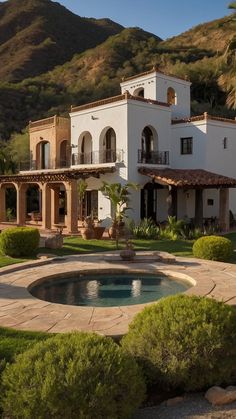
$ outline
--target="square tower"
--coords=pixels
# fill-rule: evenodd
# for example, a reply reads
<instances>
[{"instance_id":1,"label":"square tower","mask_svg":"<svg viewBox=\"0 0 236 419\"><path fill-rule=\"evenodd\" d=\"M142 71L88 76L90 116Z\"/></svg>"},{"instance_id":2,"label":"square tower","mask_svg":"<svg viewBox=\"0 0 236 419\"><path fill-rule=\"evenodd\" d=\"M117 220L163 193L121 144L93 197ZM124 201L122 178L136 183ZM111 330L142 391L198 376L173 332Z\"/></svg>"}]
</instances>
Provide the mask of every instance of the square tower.
<instances>
[{"instance_id":1,"label":"square tower","mask_svg":"<svg viewBox=\"0 0 236 419\"><path fill-rule=\"evenodd\" d=\"M120 85L122 94L127 91L134 96L138 96L164 103L168 103L171 107L172 113L172 118L189 118L191 113L190 104L190 89L191 83L187 80L161 72L157 67L153 67L153 69L142 74L124 79Z\"/></svg>"}]
</instances>

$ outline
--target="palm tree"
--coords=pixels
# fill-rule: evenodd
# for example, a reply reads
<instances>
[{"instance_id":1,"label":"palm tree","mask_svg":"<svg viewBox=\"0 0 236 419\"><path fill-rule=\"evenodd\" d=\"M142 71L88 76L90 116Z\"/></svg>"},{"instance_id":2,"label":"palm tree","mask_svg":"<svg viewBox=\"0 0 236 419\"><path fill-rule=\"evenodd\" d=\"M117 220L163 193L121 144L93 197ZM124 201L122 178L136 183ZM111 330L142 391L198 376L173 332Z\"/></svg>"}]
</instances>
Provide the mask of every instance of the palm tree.
<instances>
[{"instance_id":1,"label":"palm tree","mask_svg":"<svg viewBox=\"0 0 236 419\"><path fill-rule=\"evenodd\" d=\"M138 185L133 183L128 183L124 185L117 183L110 184L104 181L101 189L100 189L103 194L110 200L113 212L112 226L109 231L110 238L116 238L116 246L118 250L118 241L119 237L123 235L123 230L122 232L123 225L122 221L126 215L126 210L130 209L128 205L130 200L129 197L130 193L130 189L138 190Z\"/></svg>"},{"instance_id":2,"label":"palm tree","mask_svg":"<svg viewBox=\"0 0 236 419\"><path fill-rule=\"evenodd\" d=\"M101 189L100 189L103 194L110 200L112 207L114 216L113 219L113 223L118 223L122 221L125 216L126 211L130 208L128 206L129 202L129 197L130 193L129 189L137 190L139 186L133 183L128 183L124 185L119 184L121 183L116 183L110 184L106 182L103 182L103 185Z\"/></svg>"}]
</instances>

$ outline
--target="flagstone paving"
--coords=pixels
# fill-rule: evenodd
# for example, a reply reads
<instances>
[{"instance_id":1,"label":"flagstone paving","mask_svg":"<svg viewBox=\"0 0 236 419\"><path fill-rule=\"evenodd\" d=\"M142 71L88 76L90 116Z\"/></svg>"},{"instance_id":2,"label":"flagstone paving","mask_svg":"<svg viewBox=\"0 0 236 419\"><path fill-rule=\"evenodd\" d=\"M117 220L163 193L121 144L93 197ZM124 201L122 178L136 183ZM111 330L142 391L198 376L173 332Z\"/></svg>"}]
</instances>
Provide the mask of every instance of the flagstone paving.
<instances>
[{"instance_id":1,"label":"flagstone paving","mask_svg":"<svg viewBox=\"0 0 236 419\"><path fill-rule=\"evenodd\" d=\"M139 305L116 307L90 307L56 304L40 300L32 296L27 288L32 284L46 277L60 275L67 273L97 271L101 273L105 271L145 271L149 273L161 273L182 279L190 281L193 286L186 291L186 295L198 295L216 299L236 306L236 265L209 261L204 261L192 258L176 258L176 263L164 263L157 262L155 252L139 252L137 260L131 263L120 261L117 255L112 252L89 255L77 255L43 261L35 261L0 269L0 326L9 327L22 330L57 332L66 332L75 330L92 331L102 334L117 337L126 333L130 322L137 313L143 309L144 305Z\"/></svg>"}]
</instances>

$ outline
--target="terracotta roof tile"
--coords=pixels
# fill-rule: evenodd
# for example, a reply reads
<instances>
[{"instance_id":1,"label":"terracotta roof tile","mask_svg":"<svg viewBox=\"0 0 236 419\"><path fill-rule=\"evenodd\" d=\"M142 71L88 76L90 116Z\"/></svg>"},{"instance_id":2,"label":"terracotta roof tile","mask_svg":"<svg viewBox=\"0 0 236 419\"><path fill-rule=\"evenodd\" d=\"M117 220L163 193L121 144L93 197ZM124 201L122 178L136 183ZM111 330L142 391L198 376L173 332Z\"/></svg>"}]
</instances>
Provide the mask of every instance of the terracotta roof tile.
<instances>
[{"instance_id":1,"label":"terracotta roof tile","mask_svg":"<svg viewBox=\"0 0 236 419\"><path fill-rule=\"evenodd\" d=\"M174 186L178 188L184 188L188 187L197 188L212 187L210 188L227 187L236 187L236 179L213 173L200 169L153 169L145 167L140 167L138 170L140 174L150 177L158 183Z\"/></svg>"}]
</instances>

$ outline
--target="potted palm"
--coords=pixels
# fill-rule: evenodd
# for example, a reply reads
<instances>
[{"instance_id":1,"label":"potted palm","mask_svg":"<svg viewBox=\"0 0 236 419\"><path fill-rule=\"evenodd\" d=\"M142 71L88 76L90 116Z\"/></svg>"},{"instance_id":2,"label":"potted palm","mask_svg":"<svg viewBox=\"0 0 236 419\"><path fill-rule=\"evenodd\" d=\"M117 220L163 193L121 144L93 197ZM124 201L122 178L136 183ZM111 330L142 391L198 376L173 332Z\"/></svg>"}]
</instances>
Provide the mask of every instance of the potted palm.
<instances>
[{"instance_id":1,"label":"potted palm","mask_svg":"<svg viewBox=\"0 0 236 419\"><path fill-rule=\"evenodd\" d=\"M106 182L103 182L103 187L99 190L109 199L111 203L113 216L112 221L112 225L109 231L109 236L114 239L118 240L118 237L124 236L124 219L126 216L126 211L131 208L128 207L129 201L130 189L137 190L139 185L132 183L128 183L123 185L120 183L116 183L110 184Z\"/></svg>"}]
</instances>

